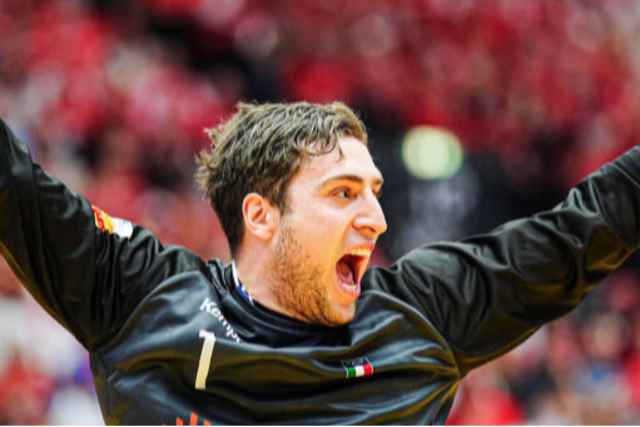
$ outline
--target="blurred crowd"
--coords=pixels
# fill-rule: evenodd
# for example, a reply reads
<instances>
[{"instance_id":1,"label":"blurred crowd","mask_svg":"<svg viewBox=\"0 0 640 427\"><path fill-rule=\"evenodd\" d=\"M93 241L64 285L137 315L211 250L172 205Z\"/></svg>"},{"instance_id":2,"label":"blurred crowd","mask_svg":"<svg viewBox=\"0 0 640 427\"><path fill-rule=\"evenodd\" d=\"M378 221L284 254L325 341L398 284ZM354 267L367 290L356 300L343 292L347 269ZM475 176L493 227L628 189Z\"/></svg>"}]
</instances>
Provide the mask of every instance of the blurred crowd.
<instances>
[{"instance_id":1,"label":"blurred crowd","mask_svg":"<svg viewBox=\"0 0 640 427\"><path fill-rule=\"evenodd\" d=\"M357 109L370 129L372 151L389 182L382 203L389 213L390 229L377 254L377 263L387 263L417 243L487 231L500 221L552 207L569 187L640 140L640 3L621 0L598 1L424 0L142 0L0 0L0 115L30 147L37 162L110 215L129 219L154 231L166 243L186 245L205 258L229 259L228 249L217 219L193 184L194 155L208 144L203 131L232 115L236 101L342 100ZM450 420L452 424L513 424L640 423L640 269L635 257L614 275L573 314L545 328L505 358L477 370L462 383ZM100 424L86 353L27 296L4 262L0 261L0 424ZM447 128L461 139L468 160L457 176L438 182L423 182L408 175L397 156L403 135L413 126L425 124Z\"/></svg>"},{"instance_id":2,"label":"blurred crowd","mask_svg":"<svg viewBox=\"0 0 640 427\"><path fill-rule=\"evenodd\" d=\"M571 315L548 325L515 350L504 357L473 372L462 383L448 424L482 424L587 425L638 424L640 419L640 276L636 271L624 270L615 273Z\"/></svg>"}]
</instances>

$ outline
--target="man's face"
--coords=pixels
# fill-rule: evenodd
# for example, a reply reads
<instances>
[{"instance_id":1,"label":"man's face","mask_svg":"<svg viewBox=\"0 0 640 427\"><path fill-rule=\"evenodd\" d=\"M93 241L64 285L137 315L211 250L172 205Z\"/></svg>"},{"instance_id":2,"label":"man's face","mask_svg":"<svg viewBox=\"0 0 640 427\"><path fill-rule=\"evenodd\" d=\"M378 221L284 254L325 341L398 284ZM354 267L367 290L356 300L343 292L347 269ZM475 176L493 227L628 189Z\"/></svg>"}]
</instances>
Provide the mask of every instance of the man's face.
<instances>
[{"instance_id":1,"label":"man's face","mask_svg":"<svg viewBox=\"0 0 640 427\"><path fill-rule=\"evenodd\" d=\"M352 137L342 137L337 140L343 155L336 149L328 154L308 157L297 174L290 182L287 195L288 210L282 217L274 243L275 253L271 267L274 283L272 289L277 303L290 315L314 323L337 325L349 322L354 317L356 300L360 294L360 283L378 236L386 231L386 221L377 197L382 185L382 176L375 166L366 146L360 141Z\"/></svg>"}]
</instances>

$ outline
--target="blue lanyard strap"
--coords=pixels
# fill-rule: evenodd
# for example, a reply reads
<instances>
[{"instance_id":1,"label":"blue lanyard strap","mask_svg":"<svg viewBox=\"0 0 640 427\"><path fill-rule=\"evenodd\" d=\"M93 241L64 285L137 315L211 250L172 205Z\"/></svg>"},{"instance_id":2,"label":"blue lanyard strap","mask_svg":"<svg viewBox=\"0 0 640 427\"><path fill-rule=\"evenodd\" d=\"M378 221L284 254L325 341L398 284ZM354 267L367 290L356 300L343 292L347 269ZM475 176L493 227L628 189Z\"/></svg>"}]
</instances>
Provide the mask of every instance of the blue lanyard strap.
<instances>
[{"instance_id":1,"label":"blue lanyard strap","mask_svg":"<svg viewBox=\"0 0 640 427\"><path fill-rule=\"evenodd\" d=\"M253 299L248 291L240 282L238 276L237 265L236 267L235 259L232 262L232 276L235 284L236 290L241 294L243 298L251 304L254 305Z\"/></svg>"}]
</instances>

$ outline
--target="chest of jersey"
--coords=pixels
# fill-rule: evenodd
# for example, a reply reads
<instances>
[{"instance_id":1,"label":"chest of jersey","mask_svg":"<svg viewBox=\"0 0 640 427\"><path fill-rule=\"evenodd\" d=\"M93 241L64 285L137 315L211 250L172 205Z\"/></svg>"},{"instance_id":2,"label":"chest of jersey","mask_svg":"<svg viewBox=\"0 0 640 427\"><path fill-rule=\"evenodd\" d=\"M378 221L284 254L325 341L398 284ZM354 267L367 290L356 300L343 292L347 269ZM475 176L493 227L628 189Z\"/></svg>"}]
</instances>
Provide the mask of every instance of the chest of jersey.
<instances>
[{"instance_id":1,"label":"chest of jersey","mask_svg":"<svg viewBox=\"0 0 640 427\"><path fill-rule=\"evenodd\" d=\"M454 362L444 343L416 312L399 307L395 301L376 294L364 295L359 303L356 319L345 328L295 329L254 316L240 300L230 293L222 296L196 272L162 284L142 302L110 346L91 356L95 377L105 378L95 382L107 422L145 424L153 423L242 424L265 423L324 424L435 422L441 413L446 416L458 383Z\"/></svg>"}]
</instances>

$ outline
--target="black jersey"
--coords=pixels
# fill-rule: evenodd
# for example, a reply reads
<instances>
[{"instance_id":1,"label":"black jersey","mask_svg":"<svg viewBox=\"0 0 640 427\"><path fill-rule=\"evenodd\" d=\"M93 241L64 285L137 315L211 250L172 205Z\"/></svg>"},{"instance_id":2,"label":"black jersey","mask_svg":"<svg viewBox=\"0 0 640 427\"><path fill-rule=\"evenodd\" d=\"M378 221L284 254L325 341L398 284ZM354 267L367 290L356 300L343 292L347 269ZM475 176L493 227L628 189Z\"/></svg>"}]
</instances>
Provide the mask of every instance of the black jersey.
<instances>
[{"instance_id":1,"label":"black jersey","mask_svg":"<svg viewBox=\"0 0 640 427\"><path fill-rule=\"evenodd\" d=\"M91 366L104 420L110 424L267 424L444 423L461 379L472 369L509 351L546 323L572 310L592 288L629 256L638 244L640 229L640 148L635 148L585 179L553 210L506 224L493 232L458 242L430 245L413 250L388 268L372 268L365 274L354 320L340 328L309 324L273 312L250 300L235 283L232 267L215 260L206 262L185 248L162 245L152 233L142 227L108 217L33 163L27 147L0 121L0 252L35 299L90 352Z\"/></svg>"}]
</instances>

